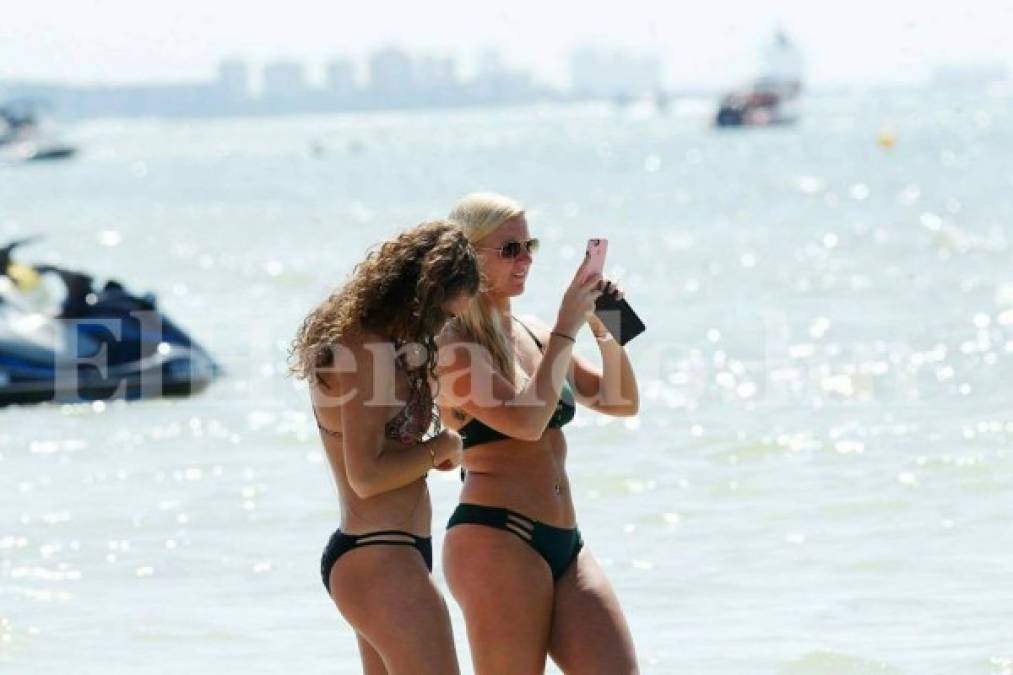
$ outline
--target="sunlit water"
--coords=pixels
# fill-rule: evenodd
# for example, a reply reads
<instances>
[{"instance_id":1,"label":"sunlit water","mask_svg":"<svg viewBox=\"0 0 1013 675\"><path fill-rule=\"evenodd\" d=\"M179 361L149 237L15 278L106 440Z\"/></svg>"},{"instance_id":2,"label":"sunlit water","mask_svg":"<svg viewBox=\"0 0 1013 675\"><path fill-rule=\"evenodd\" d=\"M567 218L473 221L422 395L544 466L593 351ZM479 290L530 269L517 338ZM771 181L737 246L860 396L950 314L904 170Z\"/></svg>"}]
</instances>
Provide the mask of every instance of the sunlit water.
<instances>
[{"instance_id":1,"label":"sunlit water","mask_svg":"<svg viewBox=\"0 0 1013 675\"><path fill-rule=\"evenodd\" d=\"M376 240L402 227L445 214L456 197L475 189L501 190L531 205L530 224L545 243L517 311L551 318L588 235L611 238L609 264L650 329L630 346L644 398L639 419L613 422L583 410L568 430L572 480L582 531L620 594L646 673L1013 673L1013 163L1013 122L1009 95L975 92L812 97L797 128L720 133L707 127L708 106L688 104L660 116L639 108L576 107L207 121L95 121L73 129L85 152L72 163L0 168L0 239L42 232L49 239L22 254L122 278L132 289L157 291L164 309L223 361L230 374L197 398L99 406L12 408L0 411L0 663L16 672L357 672L354 640L319 583L318 556L338 517L334 492L303 390L284 377L285 348L299 320ZM431 479L437 550L460 483L442 474ZM462 667L470 673L463 623L451 601Z\"/></svg>"}]
</instances>

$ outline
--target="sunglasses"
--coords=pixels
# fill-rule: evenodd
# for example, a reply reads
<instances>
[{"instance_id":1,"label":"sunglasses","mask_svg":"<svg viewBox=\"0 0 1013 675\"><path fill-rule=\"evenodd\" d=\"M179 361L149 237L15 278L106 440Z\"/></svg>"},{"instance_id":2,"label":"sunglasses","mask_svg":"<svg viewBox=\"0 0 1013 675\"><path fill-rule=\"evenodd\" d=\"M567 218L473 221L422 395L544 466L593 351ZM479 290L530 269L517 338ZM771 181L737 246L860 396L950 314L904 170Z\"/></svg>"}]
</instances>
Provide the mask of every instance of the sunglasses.
<instances>
[{"instance_id":1,"label":"sunglasses","mask_svg":"<svg viewBox=\"0 0 1013 675\"><path fill-rule=\"evenodd\" d=\"M517 241L510 241L506 242L499 247L475 247L479 250L484 250L497 251L502 259L512 259L517 258L524 249L529 255L533 255L538 251L540 244L539 239L535 238L523 242Z\"/></svg>"}]
</instances>

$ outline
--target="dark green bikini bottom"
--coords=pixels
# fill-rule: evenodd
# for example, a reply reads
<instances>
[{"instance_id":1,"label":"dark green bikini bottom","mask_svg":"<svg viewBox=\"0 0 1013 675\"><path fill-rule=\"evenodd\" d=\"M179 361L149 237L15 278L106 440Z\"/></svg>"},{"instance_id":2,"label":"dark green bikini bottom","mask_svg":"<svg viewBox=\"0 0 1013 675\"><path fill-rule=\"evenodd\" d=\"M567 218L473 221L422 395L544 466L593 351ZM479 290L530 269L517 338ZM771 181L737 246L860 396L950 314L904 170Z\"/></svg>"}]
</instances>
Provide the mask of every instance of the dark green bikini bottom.
<instances>
[{"instance_id":1,"label":"dark green bikini bottom","mask_svg":"<svg viewBox=\"0 0 1013 675\"><path fill-rule=\"evenodd\" d=\"M455 510L448 523L448 529L461 524L474 524L483 525L511 532L532 547L548 564L554 581L558 581L574 561L584 544L578 528L561 528L548 525L506 508L494 507L465 503L461 503Z\"/></svg>"}]
</instances>

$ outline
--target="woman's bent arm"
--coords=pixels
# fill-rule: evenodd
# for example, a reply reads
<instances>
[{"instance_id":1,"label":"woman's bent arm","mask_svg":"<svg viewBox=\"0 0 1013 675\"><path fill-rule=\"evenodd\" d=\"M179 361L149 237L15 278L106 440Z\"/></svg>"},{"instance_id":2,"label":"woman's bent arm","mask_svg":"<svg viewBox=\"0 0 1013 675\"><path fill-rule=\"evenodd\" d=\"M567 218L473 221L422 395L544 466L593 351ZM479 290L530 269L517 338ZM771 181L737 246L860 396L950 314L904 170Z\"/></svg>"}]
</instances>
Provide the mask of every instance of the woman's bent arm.
<instances>
[{"instance_id":1,"label":"woman's bent arm","mask_svg":"<svg viewBox=\"0 0 1013 675\"><path fill-rule=\"evenodd\" d=\"M544 342L544 350L535 371L528 382L518 388L498 372L488 351L449 328L444 331L438 369L442 405L463 410L502 434L522 440L535 441L541 438L555 410L570 363L576 333L591 314L596 298L601 294L597 287L601 278L599 273L586 275L586 257L563 295L554 329ZM516 370L515 357L512 353L510 367Z\"/></svg>"},{"instance_id":2,"label":"woman's bent arm","mask_svg":"<svg viewBox=\"0 0 1013 675\"><path fill-rule=\"evenodd\" d=\"M573 356L573 373L575 396L579 402L600 413L618 417L635 416L639 410L639 391L634 371L627 351L609 335L603 339L596 339L602 359L603 368L600 372L586 360L578 355Z\"/></svg>"},{"instance_id":3,"label":"woman's bent arm","mask_svg":"<svg viewBox=\"0 0 1013 675\"><path fill-rule=\"evenodd\" d=\"M444 433L422 444L410 445L387 439L385 427L389 413L389 405L382 405L379 401L392 401L394 397L393 383L375 382L375 354L358 343L348 347L357 367L351 372L337 373L338 385L345 399L342 403L342 438L346 472L349 484L359 497L366 498L392 490L414 482L432 468L453 455L454 439ZM383 390L374 392L378 384Z\"/></svg>"},{"instance_id":4,"label":"woman's bent arm","mask_svg":"<svg viewBox=\"0 0 1013 675\"><path fill-rule=\"evenodd\" d=\"M441 338L439 375L440 379L441 403L446 406L460 409L507 436L523 440L536 440L540 438L554 412L563 384L574 343L565 338L553 335L546 345L545 353L530 380L521 387L513 385L497 371L488 352L474 343L464 341L455 331L448 329Z\"/></svg>"}]
</instances>

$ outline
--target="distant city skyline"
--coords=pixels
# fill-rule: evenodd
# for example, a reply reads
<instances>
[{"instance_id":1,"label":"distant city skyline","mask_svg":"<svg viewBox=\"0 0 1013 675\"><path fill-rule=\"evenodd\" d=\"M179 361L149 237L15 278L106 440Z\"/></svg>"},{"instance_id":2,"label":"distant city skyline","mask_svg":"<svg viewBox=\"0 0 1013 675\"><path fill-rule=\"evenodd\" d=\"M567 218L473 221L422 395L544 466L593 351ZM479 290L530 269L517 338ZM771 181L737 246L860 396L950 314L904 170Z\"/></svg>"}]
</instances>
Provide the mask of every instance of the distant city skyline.
<instances>
[{"instance_id":1,"label":"distant city skyline","mask_svg":"<svg viewBox=\"0 0 1013 675\"><path fill-rule=\"evenodd\" d=\"M81 4L39 0L5 7L0 33L0 81L45 81L77 84L158 83L212 79L222 57L236 56L256 66L285 59L309 65L308 81L322 84L329 76L324 64L338 56L352 61L359 77L370 54L387 45L440 59L455 58L465 75L477 70L487 47L499 48L507 66L531 71L534 82L560 88L569 85L568 55L582 46L618 49L659 58L659 77L666 86L725 86L747 75L756 50L778 24L784 27L805 54L807 80L814 85L919 80L942 64L1013 64L1013 44L1006 28L1013 24L1013 2L985 1L927 7L924 2L856 0L843 6L797 0L712 3L681 13L671 6L642 0L629 0L620 7L601 9L523 0L492 8L458 0L432 0L414 5L378 1L350 9L297 0L265 7L229 0L208 3L186 0L154 5L124 0L95 0Z\"/></svg>"},{"instance_id":2,"label":"distant city skyline","mask_svg":"<svg viewBox=\"0 0 1013 675\"><path fill-rule=\"evenodd\" d=\"M369 54L359 63L349 56L335 57L321 64L306 63L288 58L258 65L237 57L230 57L220 61L214 78L222 88L241 96L266 97L286 97L309 91L323 91L338 94L347 94L370 89L379 94L398 94L413 90L438 91L470 86L499 87L510 89L536 89L605 96L640 96L651 95L665 88L660 76L661 64L657 56L615 49L585 47L576 50L567 56L568 83L567 87L556 87L537 82L532 72L506 63L501 52L490 48L484 51L476 69L465 69L456 57L413 52L390 45ZM315 67L321 71L322 77L313 78L311 74Z\"/></svg>"},{"instance_id":3,"label":"distant city skyline","mask_svg":"<svg viewBox=\"0 0 1013 675\"><path fill-rule=\"evenodd\" d=\"M530 71L506 64L499 50L485 50L476 71L463 73L455 57L416 54L389 46L367 55L362 76L356 75L357 66L351 58L335 58L323 64L324 79L314 82L307 76L307 65L295 59L281 59L258 67L236 57L220 61L215 77L187 81L81 85L54 82L0 81L0 97L45 103L69 118L117 115L199 116L260 115L433 107L485 106L603 98L621 103L635 99L665 100L670 92L664 90L659 79L659 63L656 58L614 50L582 49L570 54L571 86L564 90L535 82Z\"/></svg>"}]
</instances>

